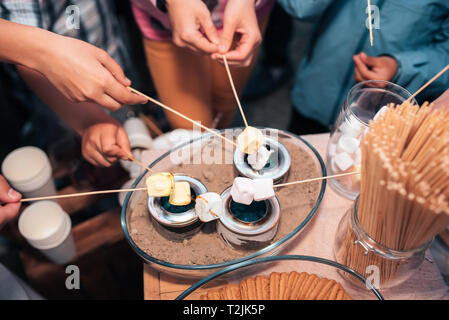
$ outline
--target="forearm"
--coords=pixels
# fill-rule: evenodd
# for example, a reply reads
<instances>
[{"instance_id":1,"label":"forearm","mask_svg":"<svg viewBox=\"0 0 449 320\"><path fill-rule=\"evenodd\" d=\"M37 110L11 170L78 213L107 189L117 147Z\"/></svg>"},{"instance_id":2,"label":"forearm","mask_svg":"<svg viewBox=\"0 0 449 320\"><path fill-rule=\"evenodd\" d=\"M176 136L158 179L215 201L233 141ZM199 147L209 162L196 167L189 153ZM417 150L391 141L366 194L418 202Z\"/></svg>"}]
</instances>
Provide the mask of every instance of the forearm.
<instances>
[{"instance_id":1,"label":"forearm","mask_svg":"<svg viewBox=\"0 0 449 320\"><path fill-rule=\"evenodd\" d=\"M52 33L43 29L19 24L2 19L0 19L0 41L1 45L0 54L0 61L21 65L25 66L29 68L36 69L39 64L39 59L46 56L46 45L51 42L55 35Z\"/></svg>"},{"instance_id":2,"label":"forearm","mask_svg":"<svg viewBox=\"0 0 449 320\"><path fill-rule=\"evenodd\" d=\"M71 102L67 99L41 74L29 68L21 66L17 66L18 70L22 78L39 98L45 103L60 117L79 134L82 135L85 129L97 123L116 123L116 120L110 116L97 104L85 102L81 103L77 103Z\"/></svg>"}]
</instances>

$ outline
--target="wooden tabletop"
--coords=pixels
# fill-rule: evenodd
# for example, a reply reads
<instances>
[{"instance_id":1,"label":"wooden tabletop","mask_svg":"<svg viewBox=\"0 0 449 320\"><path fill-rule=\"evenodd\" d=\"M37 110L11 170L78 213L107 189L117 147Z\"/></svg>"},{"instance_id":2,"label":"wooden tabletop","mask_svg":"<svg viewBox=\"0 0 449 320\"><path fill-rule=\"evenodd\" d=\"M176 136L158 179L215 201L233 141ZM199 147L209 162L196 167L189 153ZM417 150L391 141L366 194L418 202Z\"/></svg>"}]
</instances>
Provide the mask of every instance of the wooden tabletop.
<instances>
[{"instance_id":1,"label":"wooden tabletop","mask_svg":"<svg viewBox=\"0 0 449 320\"><path fill-rule=\"evenodd\" d=\"M291 242L280 254L294 254L315 256L334 260L333 249L334 237L339 221L353 202L340 196L328 185L322 202L314 218L305 228L298 237ZM382 293L386 299L449 299L448 289L437 267L433 262L429 252L427 252L427 258L411 278L399 286ZM149 265L145 264L143 273L144 289L144 298L150 300L173 299L197 281L181 280L153 270ZM318 150L324 161L329 137L328 134L303 136ZM325 276L336 279L338 276L335 270L327 270ZM285 271L282 263L267 271ZM198 298L201 290L196 295L192 295L188 298ZM357 298L365 298L361 293ZM366 298L372 298L367 293Z\"/></svg>"}]
</instances>

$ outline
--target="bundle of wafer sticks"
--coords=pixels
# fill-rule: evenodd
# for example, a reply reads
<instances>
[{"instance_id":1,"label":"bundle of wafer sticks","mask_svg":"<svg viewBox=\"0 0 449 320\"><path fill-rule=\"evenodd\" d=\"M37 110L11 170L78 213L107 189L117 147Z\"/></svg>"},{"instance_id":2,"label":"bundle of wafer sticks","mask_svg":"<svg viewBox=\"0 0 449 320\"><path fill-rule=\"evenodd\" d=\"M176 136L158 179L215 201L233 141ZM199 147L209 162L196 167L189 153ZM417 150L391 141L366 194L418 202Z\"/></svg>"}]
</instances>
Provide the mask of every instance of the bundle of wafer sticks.
<instances>
[{"instance_id":1,"label":"bundle of wafer sticks","mask_svg":"<svg viewBox=\"0 0 449 320\"><path fill-rule=\"evenodd\" d=\"M314 274L310 274L305 272L299 273L294 271L289 273L285 272L280 273L276 272L272 272L269 276L261 276L251 277L241 281L240 284L229 284L219 289L214 289L210 290L205 294L201 295L201 300L353 300L346 292L339 282L325 278L321 278Z\"/></svg>"},{"instance_id":2,"label":"bundle of wafer sticks","mask_svg":"<svg viewBox=\"0 0 449 320\"><path fill-rule=\"evenodd\" d=\"M383 247L400 252L409 252L420 248L449 226L449 110L434 110L427 102L421 107L406 102L398 106L391 105L389 109L375 121L370 123L369 130L364 136L362 142L362 158L361 189L357 214L359 225L368 236ZM399 274L407 269L407 259L385 259L357 244L358 237L349 227L346 236L337 254L342 262L364 275L368 266L374 265L379 267L381 275L380 285L403 275Z\"/></svg>"}]
</instances>

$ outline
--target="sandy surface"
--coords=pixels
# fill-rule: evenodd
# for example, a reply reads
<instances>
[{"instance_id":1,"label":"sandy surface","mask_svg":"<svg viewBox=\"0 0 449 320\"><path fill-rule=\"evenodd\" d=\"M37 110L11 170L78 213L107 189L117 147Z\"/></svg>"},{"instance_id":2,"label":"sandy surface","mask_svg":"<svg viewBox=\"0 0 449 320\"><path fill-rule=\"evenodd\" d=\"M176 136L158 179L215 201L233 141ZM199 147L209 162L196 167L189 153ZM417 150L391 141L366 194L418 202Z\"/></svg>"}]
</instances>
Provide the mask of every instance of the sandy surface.
<instances>
[{"instance_id":1,"label":"sandy surface","mask_svg":"<svg viewBox=\"0 0 449 320\"><path fill-rule=\"evenodd\" d=\"M146 205L147 198L146 194L142 194L142 198L137 203L128 219L130 233L133 240L140 248L148 254L158 259L177 264L188 265L196 265L213 264L228 261L248 255L250 251L235 250L225 245L216 232L205 232L201 231L191 238L182 242L174 242L168 240L156 232ZM314 183L303 184L276 189L276 193L281 205L281 217L278 232L273 242L277 241L289 233L303 221L313 207L320 192L321 182L312 182ZM236 175L233 165L219 164L202 165L194 164L181 164L170 169L174 173L183 173L191 176L203 182L207 187L209 191L220 193L231 185ZM307 152L292 142L281 138L281 142L286 146L292 156L292 164L289 175L288 181L293 181L321 176L320 169L316 166L315 162ZM222 150L222 157L232 158L232 150ZM214 148L207 143L202 152L208 152L207 148ZM215 221L210 223L214 226Z\"/></svg>"}]
</instances>

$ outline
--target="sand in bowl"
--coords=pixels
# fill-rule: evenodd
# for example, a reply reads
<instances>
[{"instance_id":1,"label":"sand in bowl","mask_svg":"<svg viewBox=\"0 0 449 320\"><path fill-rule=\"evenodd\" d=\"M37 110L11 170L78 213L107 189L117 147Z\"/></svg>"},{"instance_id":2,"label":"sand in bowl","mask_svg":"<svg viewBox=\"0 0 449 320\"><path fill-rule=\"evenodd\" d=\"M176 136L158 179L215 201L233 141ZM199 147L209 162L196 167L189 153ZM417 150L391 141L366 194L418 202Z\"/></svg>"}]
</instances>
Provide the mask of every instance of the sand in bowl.
<instances>
[{"instance_id":1,"label":"sand in bowl","mask_svg":"<svg viewBox=\"0 0 449 320\"><path fill-rule=\"evenodd\" d=\"M236 250L226 246L215 231L216 221L208 222L202 230L192 237L181 242L177 242L168 240L156 232L147 207L147 196L144 192L132 211L128 221L130 234L133 240L138 247L149 255L156 258L170 263L184 265L206 265L220 263L240 258L258 250L251 251ZM314 182L275 189L281 206L281 216L277 234L272 243L277 241L293 231L306 217L314 206L319 195L322 182ZM236 173L233 164L191 164L195 161L190 158L191 163L175 165L169 170L174 173L182 173L195 178L204 183L210 192L215 192L220 194L233 183ZM279 139L289 150L292 160L288 181L293 181L317 177L321 176L321 170L317 166L315 161L309 153L287 139L280 137ZM216 159L221 157L223 163L232 163L233 154L234 150L230 146L216 147L217 138L211 137L202 147L201 153Z\"/></svg>"}]
</instances>

